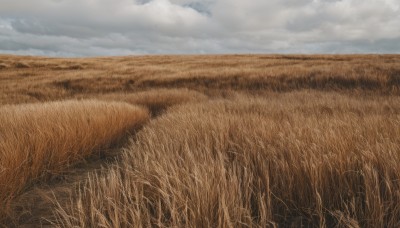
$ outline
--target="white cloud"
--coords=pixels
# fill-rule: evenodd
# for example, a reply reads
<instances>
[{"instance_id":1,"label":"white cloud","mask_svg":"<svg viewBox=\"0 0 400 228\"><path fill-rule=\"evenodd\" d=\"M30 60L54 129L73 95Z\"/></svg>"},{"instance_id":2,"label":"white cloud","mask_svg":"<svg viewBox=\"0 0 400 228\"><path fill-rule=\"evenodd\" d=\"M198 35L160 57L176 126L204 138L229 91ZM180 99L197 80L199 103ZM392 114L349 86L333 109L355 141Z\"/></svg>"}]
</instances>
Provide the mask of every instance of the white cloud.
<instances>
[{"instance_id":1,"label":"white cloud","mask_svg":"<svg viewBox=\"0 0 400 228\"><path fill-rule=\"evenodd\" d=\"M0 0L0 53L12 53L77 56L98 55L114 55L160 53L255 53L282 52L330 53L343 52L391 52L400 53L400 29L400 3L396 0L256 0L249 1L237 0L89 0L85 1L75 0Z\"/></svg>"}]
</instances>

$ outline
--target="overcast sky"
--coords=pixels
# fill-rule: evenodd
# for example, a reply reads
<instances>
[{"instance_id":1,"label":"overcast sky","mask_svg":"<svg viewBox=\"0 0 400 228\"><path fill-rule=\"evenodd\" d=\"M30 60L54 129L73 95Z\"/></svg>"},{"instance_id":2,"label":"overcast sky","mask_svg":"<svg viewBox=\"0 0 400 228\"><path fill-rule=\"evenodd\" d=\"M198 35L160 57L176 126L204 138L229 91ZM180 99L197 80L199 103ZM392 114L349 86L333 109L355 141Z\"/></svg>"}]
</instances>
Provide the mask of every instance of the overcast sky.
<instances>
[{"instance_id":1,"label":"overcast sky","mask_svg":"<svg viewBox=\"0 0 400 228\"><path fill-rule=\"evenodd\" d=\"M400 53L400 0L0 0L0 53L59 56L79 56L153 54L255 53Z\"/></svg>"}]
</instances>

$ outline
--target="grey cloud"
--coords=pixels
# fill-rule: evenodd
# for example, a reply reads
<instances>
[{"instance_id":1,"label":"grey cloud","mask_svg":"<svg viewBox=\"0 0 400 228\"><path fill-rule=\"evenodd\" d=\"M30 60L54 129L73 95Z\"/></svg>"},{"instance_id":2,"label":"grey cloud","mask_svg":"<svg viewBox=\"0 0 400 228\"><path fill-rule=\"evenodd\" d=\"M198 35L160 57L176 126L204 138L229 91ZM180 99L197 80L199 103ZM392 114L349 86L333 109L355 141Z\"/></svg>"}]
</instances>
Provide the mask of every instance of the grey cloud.
<instances>
[{"instance_id":1,"label":"grey cloud","mask_svg":"<svg viewBox=\"0 0 400 228\"><path fill-rule=\"evenodd\" d=\"M152 1L150 0L135 0L136 3L141 4L141 5L146 4Z\"/></svg>"},{"instance_id":2,"label":"grey cloud","mask_svg":"<svg viewBox=\"0 0 400 228\"><path fill-rule=\"evenodd\" d=\"M90 1L70 0L0 0L0 53L76 56L145 54L206 53L361 53L400 53L400 29L400 3L396 0L284 0L254 0L250 1L236 0L94 0Z\"/></svg>"}]
</instances>

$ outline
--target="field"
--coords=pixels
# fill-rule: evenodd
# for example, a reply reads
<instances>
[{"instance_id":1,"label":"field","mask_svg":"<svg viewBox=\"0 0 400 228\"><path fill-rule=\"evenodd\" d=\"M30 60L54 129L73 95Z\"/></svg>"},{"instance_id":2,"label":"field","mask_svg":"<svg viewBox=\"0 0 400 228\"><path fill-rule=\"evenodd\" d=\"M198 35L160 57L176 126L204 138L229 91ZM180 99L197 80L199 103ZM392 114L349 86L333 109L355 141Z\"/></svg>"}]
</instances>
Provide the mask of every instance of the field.
<instances>
[{"instance_id":1,"label":"field","mask_svg":"<svg viewBox=\"0 0 400 228\"><path fill-rule=\"evenodd\" d=\"M352 227L400 227L400 55L240 55L101 57L97 58L52 58L0 55L0 227L31 227L44 226L67 227Z\"/></svg>"}]
</instances>

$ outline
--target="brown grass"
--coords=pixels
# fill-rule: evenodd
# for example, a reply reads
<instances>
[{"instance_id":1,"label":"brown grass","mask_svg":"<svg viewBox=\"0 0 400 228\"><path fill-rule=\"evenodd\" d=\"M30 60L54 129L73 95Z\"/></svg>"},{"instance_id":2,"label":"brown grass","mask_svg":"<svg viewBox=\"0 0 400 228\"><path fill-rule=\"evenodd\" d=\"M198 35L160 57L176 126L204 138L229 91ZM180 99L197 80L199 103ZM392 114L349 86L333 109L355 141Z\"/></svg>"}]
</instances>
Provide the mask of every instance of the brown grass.
<instances>
[{"instance_id":1,"label":"brown grass","mask_svg":"<svg viewBox=\"0 0 400 228\"><path fill-rule=\"evenodd\" d=\"M179 107L147 125L125 151L120 163L116 166L108 167L103 174L92 174L82 189L73 196L71 201L60 205L58 212L60 225L64 227L144 227L148 226L169 227L235 227L250 226L263 227L267 226L318 227L398 227L400 212L398 205L400 201L400 158L398 153L400 149L400 108L390 109L400 99L353 99L335 94L322 95L319 99L313 99L314 93L307 94L301 93L288 96L284 95L268 99L239 98L230 101L222 100Z\"/></svg>"},{"instance_id":2,"label":"brown grass","mask_svg":"<svg viewBox=\"0 0 400 228\"><path fill-rule=\"evenodd\" d=\"M122 103L111 102L107 103L93 100L85 101L69 101L21 105L7 105L0 108L0 205L0 217L4 218L5 213L9 211L10 205L15 197L36 181L61 172L67 167L92 155L99 154L102 149L108 148L124 136L127 132L144 123L148 118L148 112L144 109Z\"/></svg>"},{"instance_id":3,"label":"brown grass","mask_svg":"<svg viewBox=\"0 0 400 228\"><path fill-rule=\"evenodd\" d=\"M18 153L8 152L0 156L0 163L18 155L19 159L8 162L7 174L0 177L13 184L0 185L0 197L11 219L0 222L0 226L21 225L50 225L64 227L246 227L400 227L400 137L400 57L396 55L233 55L229 56L151 56L74 59L8 56L0 56L0 64L5 66L0 71L0 148L4 151L23 151ZM98 153L123 137L128 130L147 119L147 112L137 106L148 108L153 119L130 138L130 144L121 144L125 149L112 146L118 156L105 159L100 156L97 162L81 163L84 158ZM88 101L62 101L71 98L92 100ZM58 177L58 182L49 181L48 176ZM21 62L27 67L16 67ZM81 166L70 166L79 162Z\"/></svg>"}]
</instances>

